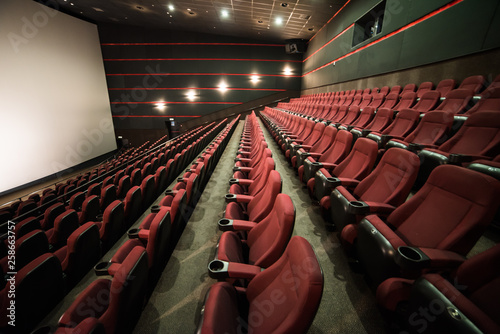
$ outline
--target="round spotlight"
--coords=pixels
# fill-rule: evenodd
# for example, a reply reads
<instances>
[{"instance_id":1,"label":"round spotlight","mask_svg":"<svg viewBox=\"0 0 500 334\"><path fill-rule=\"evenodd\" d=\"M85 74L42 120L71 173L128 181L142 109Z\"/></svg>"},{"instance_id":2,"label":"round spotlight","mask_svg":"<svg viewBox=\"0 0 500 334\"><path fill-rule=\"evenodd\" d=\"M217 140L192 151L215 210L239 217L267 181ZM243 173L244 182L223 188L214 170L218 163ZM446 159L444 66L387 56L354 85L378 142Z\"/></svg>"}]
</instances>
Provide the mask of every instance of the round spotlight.
<instances>
[{"instance_id":1,"label":"round spotlight","mask_svg":"<svg viewBox=\"0 0 500 334\"><path fill-rule=\"evenodd\" d=\"M281 7L285 7L284 8L288 7L288 3L281 3Z\"/></svg>"}]
</instances>

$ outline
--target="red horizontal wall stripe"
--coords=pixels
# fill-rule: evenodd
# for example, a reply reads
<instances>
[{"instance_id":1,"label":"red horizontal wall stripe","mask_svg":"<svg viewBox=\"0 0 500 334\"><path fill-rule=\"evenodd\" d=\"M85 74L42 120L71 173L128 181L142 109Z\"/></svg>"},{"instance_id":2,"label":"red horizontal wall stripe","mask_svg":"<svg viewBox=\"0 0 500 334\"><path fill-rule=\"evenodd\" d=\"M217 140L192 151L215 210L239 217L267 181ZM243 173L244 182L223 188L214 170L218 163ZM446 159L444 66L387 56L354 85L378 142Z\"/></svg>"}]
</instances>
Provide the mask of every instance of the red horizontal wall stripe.
<instances>
[{"instance_id":1,"label":"red horizontal wall stripe","mask_svg":"<svg viewBox=\"0 0 500 334\"><path fill-rule=\"evenodd\" d=\"M196 88L192 87L180 88L173 87L175 88L147 88L137 87L135 88L110 88L107 90L219 90L221 89L217 87L211 88ZM232 90L253 91L286 91L286 89L273 89L241 88L226 88L226 90Z\"/></svg>"},{"instance_id":2,"label":"red horizontal wall stripe","mask_svg":"<svg viewBox=\"0 0 500 334\"><path fill-rule=\"evenodd\" d=\"M201 115L126 115L122 116L118 115L114 115L111 117L116 118L145 118L160 117L164 118L165 117L174 118L185 117L190 118L194 118L201 117Z\"/></svg>"},{"instance_id":3,"label":"red horizontal wall stripe","mask_svg":"<svg viewBox=\"0 0 500 334\"><path fill-rule=\"evenodd\" d=\"M354 24L353 22L351 25L346 28L341 32L334 37L329 41L322 46L322 47L318 49L302 61L304 62L306 61L320 51L325 47L331 43L346 32L348 30L355 25Z\"/></svg>"},{"instance_id":4,"label":"red horizontal wall stripe","mask_svg":"<svg viewBox=\"0 0 500 334\"><path fill-rule=\"evenodd\" d=\"M294 62L299 63L303 61L299 60L289 60L267 59L248 59L242 58L244 59L220 58L140 58L136 59L104 59L104 61L205 61L203 60L212 61L246 61L269 62Z\"/></svg>"},{"instance_id":5,"label":"red horizontal wall stripe","mask_svg":"<svg viewBox=\"0 0 500 334\"><path fill-rule=\"evenodd\" d=\"M111 104L163 104L167 105L172 104L231 104L235 105L237 104L241 104L244 102L200 102L182 101L174 102L154 101L144 101L138 102L130 101L132 102L126 101L114 101L116 102L111 102Z\"/></svg>"},{"instance_id":6,"label":"red horizontal wall stripe","mask_svg":"<svg viewBox=\"0 0 500 334\"><path fill-rule=\"evenodd\" d=\"M348 0L331 18L327 21L327 23L323 25L313 37L312 36L308 42L308 43L314 39L320 31L336 17L338 13L344 9L344 7L352 0Z\"/></svg>"},{"instance_id":7,"label":"red horizontal wall stripe","mask_svg":"<svg viewBox=\"0 0 500 334\"><path fill-rule=\"evenodd\" d=\"M189 75L197 76L201 76L205 75L210 76L251 76L255 74L231 73L119 73L117 74L106 74L106 76L146 76L150 75L155 76L191 76ZM258 76L282 77L302 77L298 75L294 75L262 74L258 74Z\"/></svg>"},{"instance_id":8,"label":"red horizontal wall stripe","mask_svg":"<svg viewBox=\"0 0 500 334\"><path fill-rule=\"evenodd\" d=\"M197 46L261 46L280 47L284 47L284 44L267 44L261 43L263 44L257 43L101 43L101 45L108 46L161 46L165 45L190 46L196 45Z\"/></svg>"},{"instance_id":9,"label":"red horizontal wall stripe","mask_svg":"<svg viewBox=\"0 0 500 334\"><path fill-rule=\"evenodd\" d=\"M391 37L412 27L440 13L464 1L465 0L454 0L446 5L408 24L380 38L367 44L366 45L346 54L323 65L315 69L303 74L303 76L313 73L319 70L332 64L333 63L346 58L360 51L378 43Z\"/></svg>"}]
</instances>

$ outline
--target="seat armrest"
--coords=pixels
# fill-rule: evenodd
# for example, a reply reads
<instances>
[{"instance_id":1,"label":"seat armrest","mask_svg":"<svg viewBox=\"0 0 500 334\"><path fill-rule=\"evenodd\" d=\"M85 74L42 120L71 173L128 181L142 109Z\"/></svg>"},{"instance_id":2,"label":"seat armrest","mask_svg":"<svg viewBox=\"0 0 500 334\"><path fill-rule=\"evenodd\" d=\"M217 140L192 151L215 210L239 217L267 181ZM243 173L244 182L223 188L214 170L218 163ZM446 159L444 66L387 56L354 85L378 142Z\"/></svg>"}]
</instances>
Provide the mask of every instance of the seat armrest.
<instances>
[{"instance_id":1,"label":"seat armrest","mask_svg":"<svg viewBox=\"0 0 500 334\"><path fill-rule=\"evenodd\" d=\"M306 151L310 150L312 147L312 145L300 145L300 149L301 148Z\"/></svg>"},{"instance_id":2,"label":"seat armrest","mask_svg":"<svg viewBox=\"0 0 500 334\"><path fill-rule=\"evenodd\" d=\"M375 213L384 215L388 215L397 208L389 204L374 202L366 201L368 202L362 202L367 205L369 209L369 213Z\"/></svg>"},{"instance_id":3,"label":"seat armrest","mask_svg":"<svg viewBox=\"0 0 500 334\"><path fill-rule=\"evenodd\" d=\"M209 276L214 279L220 280L224 280L230 278L238 278L251 280L258 274L262 271L262 268L257 266L246 264L238 263L223 261L217 259L210 262L208 266Z\"/></svg>"},{"instance_id":4,"label":"seat armrest","mask_svg":"<svg viewBox=\"0 0 500 334\"><path fill-rule=\"evenodd\" d=\"M251 162L251 159L247 158L235 158L234 161L237 162Z\"/></svg>"},{"instance_id":5,"label":"seat armrest","mask_svg":"<svg viewBox=\"0 0 500 334\"><path fill-rule=\"evenodd\" d=\"M449 162L453 164L460 164L470 162L481 159L487 160L491 160L491 158L485 156L477 155L468 155L451 153L449 156Z\"/></svg>"},{"instance_id":6,"label":"seat armrest","mask_svg":"<svg viewBox=\"0 0 500 334\"><path fill-rule=\"evenodd\" d=\"M225 197L226 203L236 202L239 203L249 203L254 197L254 196L239 194L226 194Z\"/></svg>"},{"instance_id":7,"label":"seat armrest","mask_svg":"<svg viewBox=\"0 0 500 334\"><path fill-rule=\"evenodd\" d=\"M307 156L309 156L316 159L322 156L322 153L309 152L305 154L307 154Z\"/></svg>"},{"instance_id":8,"label":"seat armrest","mask_svg":"<svg viewBox=\"0 0 500 334\"><path fill-rule=\"evenodd\" d=\"M239 171L247 173L253 170L253 168L251 167L235 167L237 166L233 167L233 171Z\"/></svg>"},{"instance_id":9,"label":"seat armrest","mask_svg":"<svg viewBox=\"0 0 500 334\"><path fill-rule=\"evenodd\" d=\"M241 220L236 220L224 218L223 218L218 221L219 229L219 230L224 231L248 231L250 230L257 225L257 223L249 221Z\"/></svg>"},{"instance_id":10,"label":"seat armrest","mask_svg":"<svg viewBox=\"0 0 500 334\"><path fill-rule=\"evenodd\" d=\"M248 156L252 153L248 151L243 151L239 150L237 152L238 155Z\"/></svg>"},{"instance_id":11,"label":"seat armrest","mask_svg":"<svg viewBox=\"0 0 500 334\"><path fill-rule=\"evenodd\" d=\"M229 184L231 185L234 184L238 184L243 186L247 186L251 185L254 181L255 180L247 179L240 179L232 178L229 180Z\"/></svg>"},{"instance_id":12,"label":"seat armrest","mask_svg":"<svg viewBox=\"0 0 500 334\"><path fill-rule=\"evenodd\" d=\"M331 163L324 162L320 162L322 168L324 168L328 170L332 170L339 165Z\"/></svg>"},{"instance_id":13,"label":"seat armrest","mask_svg":"<svg viewBox=\"0 0 500 334\"><path fill-rule=\"evenodd\" d=\"M355 188L360 182L359 180L351 178L346 178L340 177L339 179L341 183L344 187L353 188Z\"/></svg>"},{"instance_id":14,"label":"seat armrest","mask_svg":"<svg viewBox=\"0 0 500 334\"><path fill-rule=\"evenodd\" d=\"M429 248L420 248L420 251L424 253L428 257L430 261L429 266L434 269L456 268L467 259L463 256L453 251Z\"/></svg>"}]
</instances>

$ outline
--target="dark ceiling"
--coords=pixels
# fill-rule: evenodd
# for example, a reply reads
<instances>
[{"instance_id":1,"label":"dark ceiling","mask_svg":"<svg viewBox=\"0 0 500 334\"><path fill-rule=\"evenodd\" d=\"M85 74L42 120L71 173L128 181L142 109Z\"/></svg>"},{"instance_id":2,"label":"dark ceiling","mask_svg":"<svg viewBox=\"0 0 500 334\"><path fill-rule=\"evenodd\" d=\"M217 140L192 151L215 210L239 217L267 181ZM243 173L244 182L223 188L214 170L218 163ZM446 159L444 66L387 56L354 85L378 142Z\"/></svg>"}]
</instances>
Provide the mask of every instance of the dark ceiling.
<instances>
[{"instance_id":1,"label":"dark ceiling","mask_svg":"<svg viewBox=\"0 0 500 334\"><path fill-rule=\"evenodd\" d=\"M52 0L57 2L60 10L67 13L87 20L96 23L104 22L140 26L150 28L165 28L175 30L190 31L244 37L264 40L281 41L289 39L303 39L308 40L317 33L348 0L341 0L326 1L322 0L285 0L281 1L265 0L164 0ZM47 3L47 1L38 0L38 2Z\"/></svg>"}]
</instances>

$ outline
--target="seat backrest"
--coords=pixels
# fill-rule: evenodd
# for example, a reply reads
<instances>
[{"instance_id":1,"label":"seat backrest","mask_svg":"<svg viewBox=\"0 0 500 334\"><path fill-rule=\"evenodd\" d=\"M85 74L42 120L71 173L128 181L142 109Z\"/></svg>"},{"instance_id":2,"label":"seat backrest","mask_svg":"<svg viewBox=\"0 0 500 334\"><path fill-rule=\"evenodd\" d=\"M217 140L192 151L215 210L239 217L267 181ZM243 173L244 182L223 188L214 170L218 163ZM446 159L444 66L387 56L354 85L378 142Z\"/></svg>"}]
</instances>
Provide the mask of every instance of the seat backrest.
<instances>
[{"instance_id":1,"label":"seat backrest","mask_svg":"<svg viewBox=\"0 0 500 334\"><path fill-rule=\"evenodd\" d=\"M406 93L407 92L415 92L417 87L416 88L416 84L410 83L406 85L405 85L400 95L402 95Z\"/></svg>"},{"instance_id":2,"label":"seat backrest","mask_svg":"<svg viewBox=\"0 0 500 334\"><path fill-rule=\"evenodd\" d=\"M79 227L71 234L67 240L67 250L65 259L61 263L63 269L68 279L72 284L76 283L87 274L90 269L98 262L101 256L101 250L99 229L94 222L87 222Z\"/></svg>"},{"instance_id":3,"label":"seat backrest","mask_svg":"<svg viewBox=\"0 0 500 334\"><path fill-rule=\"evenodd\" d=\"M322 153L326 151L330 145L332 145L337 133L337 129L333 126L326 126L321 137L312 147L310 151L311 152L318 153Z\"/></svg>"},{"instance_id":4,"label":"seat backrest","mask_svg":"<svg viewBox=\"0 0 500 334\"><path fill-rule=\"evenodd\" d=\"M167 207L160 207L160 210L155 215L149 228L149 233L146 248L148 255L148 262L150 267L155 271L160 270L166 262L168 253L168 249L171 245L171 232L172 234L171 224L170 209Z\"/></svg>"},{"instance_id":5,"label":"seat backrest","mask_svg":"<svg viewBox=\"0 0 500 334\"><path fill-rule=\"evenodd\" d=\"M103 214L103 220L102 225L100 229L100 237L103 242L103 246L106 248L114 244L117 239L121 236L121 232L123 229L124 207L123 203L119 200L115 200L106 208Z\"/></svg>"},{"instance_id":6,"label":"seat backrest","mask_svg":"<svg viewBox=\"0 0 500 334\"><path fill-rule=\"evenodd\" d=\"M375 109L379 107L384 102L385 96L386 95L379 93L377 93L372 95L373 99L372 100L368 106L375 108Z\"/></svg>"},{"instance_id":7,"label":"seat backrest","mask_svg":"<svg viewBox=\"0 0 500 334\"><path fill-rule=\"evenodd\" d=\"M49 245L48 240L46 235L43 231L39 230L35 230L26 234L22 237L16 241L15 245L16 253L16 259L15 264L16 270L19 270L37 257L49 251Z\"/></svg>"},{"instance_id":8,"label":"seat backrest","mask_svg":"<svg viewBox=\"0 0 500 334\"><path fill-rule=\"evenodd\" d=\"M117 199L116 195L117 191L116 192L116 187L114 184L110 184L102 188L100 202L101 210L103 210L112 202Z\"/></svg>"},{"instance_id":9,"label":"seat backrest","mask_svg":"<svg viewBox=\"0 0 500 334\"><path fill-rule=\"evenodd\" d=\"M342 121L342 124L350 125L351 124L357 119L360 113L360 107L356 106L351 106L353 107L349 107L349 109L346 115Z\"/></svg>"},{"instance_id":10,"label":"seat backrest","mask_svg":"<svg viewBox=\"0 0 500 334\"><path fill-rule=\"evenodd\" d=\"M397 93L399 95L401 93L402 89L403 88L399 85L394 85L396 86L392 86L390 92L389 90L389 94L393 93Z\"/></svg>"},{"instance_id":11,"label":"seat backrest","mask_svg":"<svg viewBox=\"0 0 500 334\"><path fill-rule=\"evenodd\" d=\"M435 168L422 188L412 197L398 208L388 217L387 222L396 228L395 232L410 246L448 250L456 252L465 256L475 244L493 218L499 205L500 189L498 181L490 176L462 167L451 165L443 165Z\"/></svg>"},{"instance_id":12,"label":"seat backrest","mask_svg":"<svg viewBox=\"0 0 500 334\"><path fill-rule=\"evenodd\" d=\"M390 148L385 152L377 166L367 177L362 180L354 190L354 194L363 201L368 202L375 202L387 204L397 207L405 201L416 179L420 164L419 158L416 154L406 150L398 148Z\"/></svg>"},{"instance_id":13,"label":"seat backrest","mask_svg":"<svg viewBox=\"0 0 500 334\"><path fill-rule=\"evenodd\" d=\"M413 105L416 100L417 96L415 92L412 91L402 92L401 98L397 105L396 105L392 108L395 110L400 110L404 109L409 108Z\"/></svg>"},{"instance_id":14,"label":"seat backrest","mask_svg":"<svg viewBox=\"0 0 500 334\"><path fill-rule=\"evenodd\" d=\"M399 99L399 93L395 92L386 95L385 100L382 105L379 106L379 108L386 108L391 109L398 103Z\"/></svg>"},{"instance_id":15,"label":"seat backrest","mask_svg":"<svg viewBox=\"0 0 500 334\"><path fill-rule=\"evenodd\" d=\"M420 114L419 112L411 109L404 109L399 111L394 120L381 134L385 134L398 137L403 137L410 133L414 128L419 120Z\"/></svg>"},{"instance_id":16,"label":"seat backrest","mask_svg":"<svg viewBox=\"0 0 500 334\"><path fill-rule=\"evenodd\" d=\"M168 185L167 182L167 176L166 167L162 166L158 168L157 168L154 176L155 182L155 186L156 194L158 195L165 190Z\"/></svg>"},{"instance_id":17,"label":"seat backrest","mask_svg":"<svg viewBox=\"0 0 500 334\"><path fill-rule=\"evenodd\" d=\"M318 160L320 162L338 163L344 159L348 154L352 146L352 142L353 138L352 133L344 130L338 131L333 144L324 152Z\"/></svg>"},{"instance_id":18,"label":"seat backrest","mask_svg":"<svg viewBox=\"0 0 500 334\"><path fill-rule=\"evenodd\" d=\"M472 90L474 94L479 93L482 88L484 87L485 81L485 77L482 75L473 75L475 76L470 76L464 79L458 88L468 89Z\"/></svg>"},{"instance_id":19,"label":"seat backrest","mask_svg":"<svg viewBox=\"0 0 500 334\"><path fill-rule=\"evenodd\" d=\"M415 130L408 135L404 140L409 143L428 144L434 145L435 144L441 144L443 141L439 142L451 128L454 118L452 112L436 111L432 111L427 113L423 116Z\"/></svg>"},{"instance_id":20,"label":"seat backrest","mask_svg":"<svg viewBox=\"0 0 500 334\"><path fill-rule=\"evenodd\" d=\"M92 196L86 198L82 205L81 215L79 220L80 224L81 225L89 221L95 221L100 211L100 209L99 198L95 195L90 195Z\"/></svg>"},{"instance_id":21,"label":"seat backrest","mask_svg":"<svg viewBox=\"0 0 500 334\"><path fill-rule=\"evenodd\" d=\"M481 99L471 108L464 114L466 115L470 115L478 111L491 110L500 110L500 86L496 87L492 87L487 89L481 93Z\"/></svg>"},{"instance_id":22,"label":"seat backrest","mask_svg":"<svg viewBox=\"0 0 500 334\"><path fill-rule=\"evenodd\" d=\"M434 85L432 82L428 81L427 82L423 82L420 84L416 93L417 93L417 98L421 98L425 92L431 91L433 89Z\"/></svg>"},{"instance_id":23,"label":"seat backrest","mask_svg":"<svg viewBox=\"0 0 500 334\"><path fill-rule=\"evenodd\" d=\"M98 198L101 194L101 184L99 183L94 183L90 185L87 190L87 197L94 195L98 196Z\"/></svg>"},{"instance_id":24,"label":"seat backrest","mask_svg":"<svg viewBox=\"0 0 500 334\"><path fill-rule=\"evenodd\" d=\"M377 158L378 146L375 142L366 138L358 138L349 154L333 171L333 175L339 177L350 178L360 180L367 176L369 174L373 167Z\"/></svg>"},{"instance_id":25,"label":"seat backrest","mask_svg":"<svg viewBox=\"0 0 500 334\"><path fill-rule=\"evenodd\" d=\"M69 206L68 207L77 211L80 211L83 203L86 197L84 193L80 191L72 195L69 202Z\"/></svg>"},{"instance_id":26,"label":"seat backrest","mask_svg":"<svg viewBox=\"0 0 500 334\"><path fill-rule=\"evenodd\" d=\"M249 304L249 314L262 314L261 305L267 304L274 299L270 296L276 295L277 290L285 302L272 307L262 322L249 321L248 333L306 333L314 318L320 303L322 296L324 282L321 267L311 246L307 240L299 236L295 236L290 239L287 247L279 260L256 276L249 283L246 293Z\"/></svg>"},{"instance_id":27,"label":"seat backrest","mask_svg":"<svg viewBox=\"0 0 500 334\"><path fill-rule=\"evenodd\" d=\"M64 288L64 283L61 265L57 257L50 253L46 253L41 255L19 270L16 276L16 332L21 333L30 333L34 328L57 304L63 297L65 293ZM6 325L7 317L3 317L0 326Z\"/></svg>"},{"instance_id":28,"label":"seat backrest","mask_svg":"<svg viewBox=\"0 0 500 334\"><path fill-rule=\"evenodd\" d=\"M135 325L141 313L148 280L148 264L147 253L143 247L137 246L132 249L115 274L112 281L110 289L109 305L107 309L99 319L103 323L107 333L116 333L129 332Z\"/></svg>"},{"instance_id":29,"label":"seat backrest","mask_svg":"<svg viewBox=\"0 0 500 334\"><path fill-rule=\"evenodd\" d=\"M259 168L263 168L261 172L248 187L248 194L252 196L255 196L264 188L268 178L270 171L275 169L275 162L271 157L267 157L263 163L259 164Z\"/></svg>"},{"instance_id":30,"label":"seat backrest","mask_svg":"<svg viewBox=\"0 0 500 334\"><path fill-rule=\"evenodd\" d=\"M440 146L439 150L450 153L478 155L494 157L500 154L500 111L478 111L467 118L467 119L456 134Z\"/></svg>"},{"instance_id":31,"label":"seat backrest","mask_svg":"<svg viewBox=\"0 0 500 334\"><path fill-rule=\"evenodd\" d=\"M150 205L154 199L155 193L155 185L154 178L152 175L148 175L143 180L140 187L141 189L142 198L143 202L143 208L144 208Z\"/></svg>"},{"instance_id":32,"label":"seat backrest","mask_svg":"<svg viewBox=\"0 0 500 334\"><path fill-rule=\"evenodd\" d=\"M54 246L55 250L65 245L70 235L80 226L79 222L79 218L77 213L74 209L69 209L57 217L54 223L54 231L49 241L50 244Z\"/></svg>"},{"instance_id":33,"label":"seat backrest","mask_svg":"<svg viewBox=\"0 0 500 334\"><path fill-rule=\"evenodd\" d=\"M373 120L364 128L369 130L378 132L383 130L392 122L393 118L393 112L391 109L383 108L379 108L373 119Z\"/></svg>"},{"instance_id":34,"label":"seat backrest","mask_svg":"<svg viewBox=\"0 0 500 334\"><path fill-rule=\"evenodd\" d=\"M247 206L247 210L248 216L250 221L257 222L261 221L263 219L268 215L272 208L277 195L281 192L282 186L282 182L280 174L276 170L271 170L267 179L267 181L263 189L249 202Z\"/></svg>"},{"instance_id":35,"label":"seat backrest","mask_svg":"<svg viewBox=\"0 0 500 334\"><path fill-rule=\"evenodd\" d=\"M65 206L61 203L55 203L45 210L44 217L41 223L43 228L46 230L53 228L55 219L61 214L65 211Z\"/></svg>"},{"instance_id":36,"label":"seat backrest","mask_svg":"<svg viewBox=\"0 0 500 334\"><path fill-rule=\"evenodd\" d=\"M440 100L441 95L439 91L431 90L429 90L424 92L421 96L419 101L411 108L414 110L416 110L420 112L427 112L433 109L437 105L439 100Z\"/></svg>"},{"instance_id":37,"label":"seat backrest","mask_svg":"<svg viewBox=\"0 0 500 334\"><path fill-rule=\"evenodd\" d=\"M130 190L131 186L131 181L130 176L126 175L124 175L119 179L117 191L117 198L122 199L126 196L127 192Z\"/></svg>"},{"instance_id":38,"label":"seat backrest","mask_svg":"<svg viewBox=\"0 0 500 334\"><path fill-rule=\"evenodd\" d=\"M295 209L291 198L285 194L278 194L274 203L272 209L266 217L248 233L247 243L249 247L249 264L251 264L266 268L276 262L282 254L285 249L292 234L295 220Z\"/></svg>"},{"instance_id":39,"label":"seat backrest","mask_svg":"<svg viewBox=\"0 0 500 334\"><path fill-rule=\"evenodd\" d=\"M474 94L472 90L468 89L455 89L446 94L445 99L436 109L437 110L450 111L456 114L463 113Z\"/></svg>"},{"instance_id":40,"label":"seat backrest","mask_svg":"<svg viewBox=\"0 0 500 334\"><path fill-rule=\"evenodd\" d=\"M314 123L313 129L304 141L305 146L306 145L314 145L320 138L322 134L325 129L325 124L321 122L316 122L318 123Z\"/></svg>"},{"instance_id":41,"label":"seat backrest","mask_svg":"<svg viewBox=\"0 0 500 334\"><path fill-rule=\"evenodd\" d=\"M444 79L439 82L435 90L440 92L441 96L446 96L449 92L455 88L455 85L456 83L454 79Z\"/></svg>"},{"instance_id":42,"label":"seat backrest","mask_svg":"<svg viewBox=\"0 0 500 334\"><path fill-rule=\"evenodd\" d=\"M368 124L370 123L373 118L375 114L375 110L373 107L369 106L364 108L363 109L359 114L355 121L350 124L354 127L358 127L363 128Z\"/></svg>"}]
</instances>

